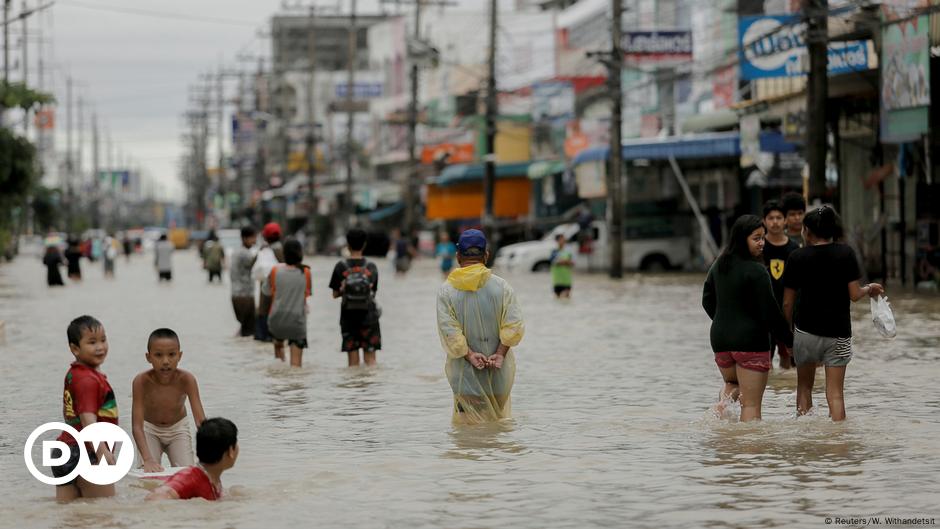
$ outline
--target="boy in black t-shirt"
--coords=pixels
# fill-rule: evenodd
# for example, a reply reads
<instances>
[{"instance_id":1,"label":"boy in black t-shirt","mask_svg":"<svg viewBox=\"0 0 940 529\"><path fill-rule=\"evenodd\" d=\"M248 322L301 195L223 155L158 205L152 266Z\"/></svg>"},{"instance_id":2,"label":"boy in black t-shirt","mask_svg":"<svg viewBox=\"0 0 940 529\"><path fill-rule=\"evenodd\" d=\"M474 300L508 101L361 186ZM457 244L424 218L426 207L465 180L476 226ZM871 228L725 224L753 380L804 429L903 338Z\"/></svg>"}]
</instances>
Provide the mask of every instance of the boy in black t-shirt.
<instances>
[{"instance_id":1,"label":"boy in black t-shirt","mask_svg":"<svg viewBox=\"0 0 940 529\"><path fill-rule=\"evenodd\" d=\"M334 298L342 298L340 321L342 340L341 350L347 353L349 367L360 365L359 349L363 351L363 360L366 365L376 365L376 353L381 347L381 338L379 321L380 311L374 299L378 284L378 271L376 266L363 257L367 236L363 229L351 228L346 236L350 258L336 263L328 286L332 290Z\"/></svg>"},{"instance_id":2,"label":"boy in black t-shirt","mask_svg":"<svg viewBox=\"0 0 940 529\"><path fill-rule=\"evenodd\" d=\"M764 263L770 274L773 291L777 304L782 309L784 285L783 278L786 263L789 255L800 246L791 240L785 232L786 224L786 219L783 207L779 202L772 200L765 203L763 210L763 222L767 232L763 253ZM779 366L783 369L790 369L792 365L790 352L785 345L778 343L771 343L771 359L775 348L780 352Z\"/></svg>"}]
</instances>

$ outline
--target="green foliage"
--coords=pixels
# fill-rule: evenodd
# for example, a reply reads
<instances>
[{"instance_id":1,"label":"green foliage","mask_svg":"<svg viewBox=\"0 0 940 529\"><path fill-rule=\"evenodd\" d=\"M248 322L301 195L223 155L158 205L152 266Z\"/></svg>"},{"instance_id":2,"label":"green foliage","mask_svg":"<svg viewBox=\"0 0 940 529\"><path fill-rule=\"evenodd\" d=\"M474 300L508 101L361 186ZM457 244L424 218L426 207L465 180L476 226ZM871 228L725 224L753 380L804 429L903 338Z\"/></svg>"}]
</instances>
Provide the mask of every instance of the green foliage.
<instances>
[{"instance_id":1,"label":"green foliage","mask_svg":"<svg viewBox=\"0 0 940 529\"><path fill-rule=\"evenodd\" d=\"M59 218L59 212L61 200L61 192L57 189L52 189L41 186L37 186L34 190L33 201L32 205L33 209L35 226L38 233L46 232L54 229L57 225Z\"/></svg>"},{"instance_id":2,"label":"green foliage","mask_svg":"<svg viewBox=\"0 0 940 529\"><path fill-rule=\"evenodd\" d=\"M28 109L38 105L48 104L55 101L54 97L50 94L33 90L22 83L17 82L11 83L5 83L0 80L0 107L7 108L17 108Z\"/></svg>"},{"instance_id":3,"label":"green foliage","mask_svg":"<svg viewBox=\"0 0 940 529\"><path fill-rule=\"evenodd\" d=\"M13 134L10 130L0 127L0 207L6 210L16 205L21 204L33 184L35 176L35 148L27 139Z\"/></svg>"}]
</instances>

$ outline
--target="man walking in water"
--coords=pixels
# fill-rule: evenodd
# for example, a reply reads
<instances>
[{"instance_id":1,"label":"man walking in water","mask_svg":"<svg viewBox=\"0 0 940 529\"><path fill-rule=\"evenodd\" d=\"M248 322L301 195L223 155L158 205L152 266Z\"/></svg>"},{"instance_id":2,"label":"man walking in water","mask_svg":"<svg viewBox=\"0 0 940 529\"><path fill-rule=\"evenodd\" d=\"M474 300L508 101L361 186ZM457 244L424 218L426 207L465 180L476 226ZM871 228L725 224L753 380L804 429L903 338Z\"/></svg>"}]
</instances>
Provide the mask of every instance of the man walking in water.
<instances>
[{"instance_id":1,"label":"man walking in water","mask_svg":"<svg viewBox=\"0 0 940 529\"><path fill-rule=\"evenodd\" d=\"M459 267L450 274L438 293L437 304L437 320L440 339L447 356L445 371L454 395L453 422L476 423L493 421L511 416L510 393L514 382L515 364L512 349L523 339L524 325L521 311L511 287L505 280L493 274L485 265L489 257L486 238L478 229L464 231L457 242L457 259Z\"/></svg>"}]
</instances>

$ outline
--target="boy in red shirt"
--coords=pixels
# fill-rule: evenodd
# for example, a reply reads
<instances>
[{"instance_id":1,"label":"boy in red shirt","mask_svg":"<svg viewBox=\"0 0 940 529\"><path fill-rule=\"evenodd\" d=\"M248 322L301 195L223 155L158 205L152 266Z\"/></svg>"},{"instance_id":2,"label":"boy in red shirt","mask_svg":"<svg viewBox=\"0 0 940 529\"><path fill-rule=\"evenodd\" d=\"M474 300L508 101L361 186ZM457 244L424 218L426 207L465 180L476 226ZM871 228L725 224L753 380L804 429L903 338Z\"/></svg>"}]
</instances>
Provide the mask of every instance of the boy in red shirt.
<instances>
[{"instance_id":1,"label":"boy in red shirt","mask_svg":"<svg viewBox=\"0 0 940 529\"><path fill-rule=\"evenodd\" d=\"M211 501L218 500L222 495L221 474L234 466L239 450L237 442L237 427L229 420L222 418L213 418L203 421L197 432L196 449L199 464L187 468L178 472L147 496L145 500L202 498Z\"/></svg>"},{"instance_id":2,"label":"boy in red shirt","mask_svg":"<svg viewBox=\"0 0 940 529\"><path fill-rule=\"evenodd\" d=\"M69 347L75 359L65 377L63 400L64 422L79 431L85 427L96 422L118 423L118 411L114 394L106 376L99 370L108 353L108 343L103 324L93 317L85 315L74 319L67 328ZM79 476L70 482L56 487L56 498L60 501L67 501L81 497L86 498L115 496L114 485L98 485L88 482ZM80 455L78 441L64 431L57 439L70 446L70 458L64 465L53 467L52 472L55 477L65 476L72 472L79 463ZM96 453L92 451L90 444L85 447L92 463L96 464L100 457L114 465L115 457L105 443L101 443Z\"/></svg>"}]
</instances>

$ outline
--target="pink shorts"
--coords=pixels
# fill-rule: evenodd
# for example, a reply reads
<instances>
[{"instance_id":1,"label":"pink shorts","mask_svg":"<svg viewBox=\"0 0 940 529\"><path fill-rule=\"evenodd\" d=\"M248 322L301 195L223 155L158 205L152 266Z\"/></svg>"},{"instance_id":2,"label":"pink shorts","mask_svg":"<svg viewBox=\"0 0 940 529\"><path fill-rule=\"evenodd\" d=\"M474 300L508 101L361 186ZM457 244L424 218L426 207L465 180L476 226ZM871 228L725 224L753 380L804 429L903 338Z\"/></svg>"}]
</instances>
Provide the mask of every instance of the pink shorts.
<instances>
[{"instance_id":1,"label":"pink shorts","mask_svg":"<svg viewBox=\"0 0 940 529\"><path fill-rule=\"evenodd\" d=\"M747 369L762 372L768 372L771 368L771 356L769 351L759 352L742 352L735 351L731 352L719 352L715 353L715 361L718 366L722 368L729 368L738 365Z\"/></svg>"}]
</instances>

